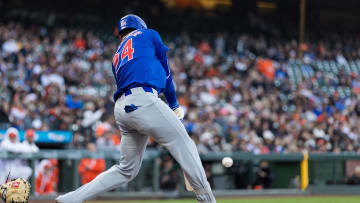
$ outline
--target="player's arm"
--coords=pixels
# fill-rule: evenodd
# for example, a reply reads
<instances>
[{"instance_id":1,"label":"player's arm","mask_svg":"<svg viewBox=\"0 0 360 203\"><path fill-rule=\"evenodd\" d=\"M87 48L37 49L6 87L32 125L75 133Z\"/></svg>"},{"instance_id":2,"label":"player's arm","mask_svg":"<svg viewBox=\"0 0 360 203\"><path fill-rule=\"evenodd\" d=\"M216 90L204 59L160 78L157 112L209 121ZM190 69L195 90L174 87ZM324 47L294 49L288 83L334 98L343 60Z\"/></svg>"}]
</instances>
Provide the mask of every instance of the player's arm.
<instances>
[{"instance_id":1,"label":"player's arm","mask_svg":"<svg viewBox=\"0 0 360 203\"><path fill-rule=\"evenodd\" d=\"M175 109L179 107L179 104L177 100L175 89L174 82L173 83L171 72L167 75L166 86L164 93L165 97L169 104L169 107L174 110Z\"/></svg>"},{"instance_id":2,"label":"player's arm","mask_svg":"<svg viewBox=\"0 0 360 203\"><path fill-rule=\"evenodd\" d=\"M170 108L174 110L178 108L179 106L176 95L174 83L172 79L172 76L168 61L167 54L168 49L164 43L162 42L161 38L157 32L153 30L152 29L153 32L156 55L158 59L162 65L165 71L166 75L166 86L164 92L165 97L168 103Z\"/></svg>"},{"instance_id":3,"label":"player's arm","mask_svg":"<svg viewBox=\"0 0 360 203\"><path fill-rule=\"evenodd\" d=\"M23 153L24 149L23 151L22 144L13 144L9 142L4 142L1 144L1 148L5 151L7 151L13 153Z\"/></svg>"}]
</instances>

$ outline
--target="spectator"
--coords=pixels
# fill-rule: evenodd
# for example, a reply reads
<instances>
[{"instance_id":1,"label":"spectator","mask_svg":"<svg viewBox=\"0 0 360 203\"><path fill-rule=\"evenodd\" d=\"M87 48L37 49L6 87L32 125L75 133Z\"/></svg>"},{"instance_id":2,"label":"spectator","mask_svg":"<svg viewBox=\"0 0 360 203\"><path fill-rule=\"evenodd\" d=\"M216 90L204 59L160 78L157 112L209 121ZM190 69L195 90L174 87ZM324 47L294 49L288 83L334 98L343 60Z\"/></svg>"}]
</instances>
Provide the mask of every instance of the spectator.
<instances>
[{"instance_id":1,"label":"spectator","mask_svg":"<svg viewBox=\"0 0 360 203\"><path fill-rule=\"evenodd\" d=\"M209 183L211 187L212 188L216 189L214 183L214 178L212 174L212 165L211 163L207 164L205 162L204 167L206 176Z\"/></svg>"},{"instance_id":2,"label":"spectator","mask_svg":"<svg viewBox=\"0 0 360 203\"><path fill-rule=\"evenodd\" d=\"M249 186L245 183L247 183L248 167L247 168L248 163L243 161L235 161L233 166L230 169L232 173L233 175L234 173L234 179L233 177L235 188L238 189L245 189Z\"/></svg>"},{"instance_id":3,"label":"spectator","mask_svg":"<svg viewBox=\"0 0 360 203\"><path fill-rule=\"evenodd\" d=\"M96 142L96 145L98 149L103 150L109 150L116 149L116 146L114 140L112 138L112 133L110 131L106 131L103 136L99 137Z\"/></svg>"},{"instance_id":4,"label":"spectator","mask_svg":"<svg viewBox=\"0 0 360 203\"><path fill-rule=\"evenodd\" d=\"M70 149L83 149L85 145L85 139L83 135L81 134L79 133L81 132L75 131L73 135L73 139L69 146Z\"/></svg>"},{"instance_id":5,"label":"spectator","mask_svg":"<svg viewBox=\"0 0 360 203\"><path fill-rule=\"evenodd\" d=\"M268 161L261 161L258 169L256 172L256 178L254 183L253 186L254 189L267 189L271 188L271 185L274 178L273 174Z\"/></svg>"},{"instance_id":6,"label":"spectator","mask_svg":"<svg viewBox=\"0 0 360 203\"><path fill-rule=\"evenodd\" d=\"M9 123L9 120L7 112L6 108L7 109L9 105L7 104L5 104L7 103L1 100L3 99L0 99L0 124L3 125L7 123ZM1 87L0 89L2 89Z\"/></svg>"},{"instance_id":7,"label":"spectator","mask_svg":"<svg viewBox=\"0 0 360 203\"><path fill-rule=\"evenodd\" d=\"M169 156L167 156L164 158L164 162L163 160L160 173L160 188L163 190L168 190L172 191L176 189L178 182L179 178L178 177L178 172L177 168L174 163L173 159Z\"/></svg>"},{"instance_id":8,"label":"spectator","mask_svg":"<svg viewBox=\"0 0 360 203\"><path fill-rule=\"evenodd\" d=\"M355 168L353 176L352 176L347 180L347 184L352 185L360 185L360 166L356 166L356 168Z\"/></svg>"},{"instance_id":9,"label":"spectator","mask_svg":"<svg viewBox=\"0 0 360 203\"><path fill-rule=\"evenodd\" d=\"M81 178L81 183L84 184L88 183L89 182L95 178L98 175L105 170L106 165L104 159L82 158L84 159L81 159L78 170ZM87 146L87 150L92 153L94 153L97 151L96 146L96 145L92 143L88 143Z\"/></svg>"},{"instance_id":10,"label":"spectator","mask_svg":"<svg viewBox=\"0 0 360 203\"><path fill-rule=\"evenodd\" d=\"M95 105L91 102L89 102L85 104L85 107L86 111L85 111L83 116L84 118L82 122L82 126L84 127L88 127L90 126L100 119L103 114L105 110L103 109L99 109L95 111Z\"/></svg>"}]
</instances>

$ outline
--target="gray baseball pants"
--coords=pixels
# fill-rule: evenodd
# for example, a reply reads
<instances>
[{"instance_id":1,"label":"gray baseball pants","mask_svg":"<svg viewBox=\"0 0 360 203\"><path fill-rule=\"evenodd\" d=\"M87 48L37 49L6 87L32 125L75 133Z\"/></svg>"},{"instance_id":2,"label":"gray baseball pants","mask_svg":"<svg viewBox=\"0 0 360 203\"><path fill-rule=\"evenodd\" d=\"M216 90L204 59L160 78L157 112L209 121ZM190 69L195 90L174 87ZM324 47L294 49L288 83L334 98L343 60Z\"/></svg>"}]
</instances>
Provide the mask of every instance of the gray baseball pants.
<instances>
[{"instance_id":1,"label":"gray baseball pants","mask_svg":"<svg viewBox=\"0 0 360 203\"><path fill-rule=\"evenodd\" d=\"M98 176L90 183L86 184L74 191L58 197L56 200L61 203L81 203L86 200L127 183L135 178L139 172L148 140L150 136L160 144L168 149L171 154L180 165L188 179L190 184L194 189L198 202L205 203L215 203L216 201L206 177L198 152L194 143L187 133L181 121L177 118L175 114L157 95L154 89L152 93L146 92L141 88L131 88L132 95L120 97L116 102L114 112L116 121L119 126L122 133L122 137L120 145L120 162ZM129 113L125 113L124 107L133 104L139 108Z\"/></svg>"}]
</instances>

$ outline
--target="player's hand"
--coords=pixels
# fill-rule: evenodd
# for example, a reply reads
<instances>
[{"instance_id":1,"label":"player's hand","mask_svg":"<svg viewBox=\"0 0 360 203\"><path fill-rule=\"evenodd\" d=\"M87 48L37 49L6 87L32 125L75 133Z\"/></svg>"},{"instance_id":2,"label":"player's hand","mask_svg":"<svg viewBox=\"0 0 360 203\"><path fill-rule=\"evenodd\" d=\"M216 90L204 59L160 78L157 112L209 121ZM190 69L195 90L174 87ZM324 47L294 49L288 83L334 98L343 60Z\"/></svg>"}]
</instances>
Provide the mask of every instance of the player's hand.
<instances>
[{"instance_id":1,"label":"player's hand","mask_svg":"<svg viewBox=\"0 0 360 203\"><path fill-rule=\"evenodd\" d=\"M0 194L2 199L7 203L27 203L30 195L30 192L31 186L29 182L21 178L12 181L10 181L0 186Z\"/></svg>"},{"instance_id":2,"label":"player's hand","mask_svg":"<svg viewBox=\"0 0 360 203\"><path fill-rule=\"evenodd\" d=\"M184 112L183 108L179 106L178 108L177 106L177 108L173 110L177 117L181 120L185 119L184 118L185 113Z\"/></svg>"}]
</instances>

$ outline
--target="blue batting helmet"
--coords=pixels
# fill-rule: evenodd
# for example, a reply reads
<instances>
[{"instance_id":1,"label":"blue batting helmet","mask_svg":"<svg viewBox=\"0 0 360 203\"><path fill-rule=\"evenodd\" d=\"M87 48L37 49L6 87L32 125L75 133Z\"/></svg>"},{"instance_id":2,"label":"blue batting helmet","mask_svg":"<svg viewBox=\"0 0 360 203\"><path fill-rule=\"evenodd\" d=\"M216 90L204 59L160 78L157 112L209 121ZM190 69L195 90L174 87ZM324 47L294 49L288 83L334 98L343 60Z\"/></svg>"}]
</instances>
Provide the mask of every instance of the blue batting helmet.
<instances>
[{"instance_id":1,"label":"blue batting helmet","mask_svg":"<svg viewBox=\"0 0 360 203\"><path fill-rule=\"evenodd\" d=\"M118 23L118 34L121 34L122 31L129 28L136 29L136 30L141 29L146 29L147 27L146 23L138 16L133 14L129 14L123 17L122 17Z\"/></svg>"}]
</instances>

